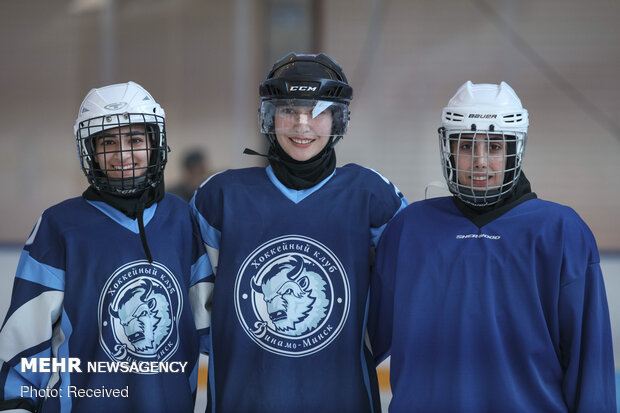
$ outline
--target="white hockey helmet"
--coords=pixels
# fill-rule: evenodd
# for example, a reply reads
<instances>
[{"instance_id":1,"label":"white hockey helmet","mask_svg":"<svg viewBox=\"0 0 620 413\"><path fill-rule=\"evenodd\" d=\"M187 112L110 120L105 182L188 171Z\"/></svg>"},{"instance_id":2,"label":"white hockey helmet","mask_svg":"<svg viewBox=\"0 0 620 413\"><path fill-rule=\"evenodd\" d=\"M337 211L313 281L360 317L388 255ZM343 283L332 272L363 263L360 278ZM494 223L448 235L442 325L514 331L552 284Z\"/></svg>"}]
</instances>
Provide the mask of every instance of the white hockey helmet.
<instances>
[{"instance_id":1,"label":"white hockey helmet","mask_svg":"<svg viewBox=\"0 0 620 413\"><path fill-rule=\"evenodd\" d=\"M504 198L511 192L519 178L527 139L527 129L529 125L528 112L523 107L519 98L513 89L505 82L498 84L477 84L467 81L456 92L442 112L442 125L439 129L440 153L444 176L451 192L465 203L476 206L492 205ZM459 173L463 174L474 170L474 163L479 161L482 156L487 164L494 157L504 158L503 171L491 171L504 179L492 185L491 173L486 168L487 178L479 178L474 186L473 178L469 183L459 182ZM488 146L481 156L463 152L459 149L464 144L466 148L476 142L483 142ZM491 142L501 141L502 154L491 154ZM468 170L457 168L465 162L459 162L459 157L466 157L470 165ZM480 176L480 171L476 171L476 175Z\"/></svg>"},{"instance_id":2,"label":"white hockey helmet","mask_svg":"<svg viewBox=\"0 0 620 413\"><path fill-rule=\"evenodd\" d=\"M81 168L91 185L101 191L125 195L130 195L163 182L163 172L167 159L168 148L165 127L165 113L163 109L145 89L136 83L131 82L116 84L90 90L80 106L74 129ZM148 138L148 166L141 171L134 170L133 176L129 178L110 178L107 173L112 170L97 163L95 155L95 138L101 136L101 132L113 130L120 134L120 128L143 128ZM123 148L118 149L122 156L133 156L133 148Z\"/></svg>"}]
</instances>

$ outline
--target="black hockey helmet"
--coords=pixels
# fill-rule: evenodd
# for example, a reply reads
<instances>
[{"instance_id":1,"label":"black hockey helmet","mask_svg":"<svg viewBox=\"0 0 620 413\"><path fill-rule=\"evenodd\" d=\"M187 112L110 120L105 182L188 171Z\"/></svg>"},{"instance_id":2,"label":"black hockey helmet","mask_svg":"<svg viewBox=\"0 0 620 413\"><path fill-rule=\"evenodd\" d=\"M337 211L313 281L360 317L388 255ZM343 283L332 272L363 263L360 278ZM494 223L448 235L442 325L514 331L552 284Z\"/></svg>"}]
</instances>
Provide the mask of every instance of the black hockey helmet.
<instances>
[{"instance_id":1,"label":"black hockey helmet","mask_svg":"<svg viewBox=\"0 0 620 413\"><path fill-rule=\"evenodd\" d=\"M342 69L337 62L324 53L316 54L301 54L289 53L274 64L265 81L260 84L259 93L261 100L282 99L308 99L332 101L347 104L352 100L352 90Z\"/></svg>"},{"instance_id":2,"label":"black hockey helmet","mask_svg":"<svg viewBox=\"0 0 620 413\"><path fill-rule=\"evenodd\" d=\"M261 105L259 109L259 124L260 132L266 135L272 145L276 145L276 134L274 118L277 107L288 106L312 106L314 115L328 109L332 114L333 122L328 148L332 148L347 132L350 114L348 107L352 97L352 90L342 69L337 62L324 53L316 54L303 54L289 53L275 63L264 81L259 85L259 93L261 100Z\"/></svg>"}]
</instances>

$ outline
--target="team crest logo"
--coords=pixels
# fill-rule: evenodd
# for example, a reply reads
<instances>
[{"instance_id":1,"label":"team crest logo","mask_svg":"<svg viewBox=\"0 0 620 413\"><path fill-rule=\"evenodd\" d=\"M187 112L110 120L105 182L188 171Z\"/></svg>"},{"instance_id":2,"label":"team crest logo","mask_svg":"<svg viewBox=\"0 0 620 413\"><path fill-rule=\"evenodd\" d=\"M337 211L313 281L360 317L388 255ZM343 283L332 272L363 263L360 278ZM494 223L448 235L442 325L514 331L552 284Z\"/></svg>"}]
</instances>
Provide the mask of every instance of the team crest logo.
<instances>
[{"instance_id":1,"label":"team crest logo","mask_svg":"<svg viewBox=\"0 0 620 413\"><path fill-rule=\"evenodd\" d=\"M238 318L249 337L261 347L273 353L291 357L301 357L320 351L337 337L344 325L349 311L350 299L349 283L344 268L336 256L325 246L310 238L296 235L281 237L270 241L260 246L246 258L238 273L235 286L235 305Z\"/></svg>"},{"instance_id":2,"label":"team crest logo","mask_svg":"<svg viewBox=\"0 0 620 413\"><path fill-rule=\"evenodd\" d=\"M103 349L113 361L165 361L175 353L178 347L178 326L182 303L182 297L178 281L166 267L161 264L142 260L126 264L115 271L107 281L100 296L98 309L99 315L100 342Z\"/></svg>"}]
</instances>

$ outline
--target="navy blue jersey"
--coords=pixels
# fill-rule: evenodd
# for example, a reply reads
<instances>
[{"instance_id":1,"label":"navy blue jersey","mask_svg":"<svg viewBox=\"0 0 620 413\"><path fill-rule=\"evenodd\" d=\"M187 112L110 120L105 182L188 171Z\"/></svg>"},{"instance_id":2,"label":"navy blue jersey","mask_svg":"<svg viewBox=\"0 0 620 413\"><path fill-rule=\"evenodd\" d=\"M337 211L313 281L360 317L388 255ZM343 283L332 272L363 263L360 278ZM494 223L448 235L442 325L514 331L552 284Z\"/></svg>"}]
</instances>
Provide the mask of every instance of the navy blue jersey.
<instances>
[{"instance_id":1,"label":"navy blue jersey","mask_svg":"<svg viewBox=\"0 0 620 413\"><path fill-rule=\"evenodd\" d=\"M211 270L199 233L186 203L174 196L166 195L161 201L144 211L145 232L153 263L146 261L137 223L107 204L80 198L70 199L48 209L42 214L23 250L15 278L11 303L0 334L0 410L27 398L41 412L192 412L194 403L199 355L199 326L204 330L204 309L196 308L196 323L189 303L201 301L193 297ZM50 370L36 361L51 358L64 362L66 366ZM171 367L172 372L153 374L154 364L160 368ZM80 371L68 369L69 359L78 360ZM22 357L32 364L24 369Z\"/></svg>"},{"instance_id":2,"label":"navy blue jersey","mask_svg":"<svg viewBox=\"0 0 620 413\"><path fill-rule=\"evenodd\" d=\"M288 409L298 412L332 411L357 413L379 411L378 390L374 365L368 348L364 343L372 251L386 223L407 203L396 187L373 171L354 164L335 169L332 175L312 188L298 191L287 188L278 181L270 167L233 170L215 175L203 184L192 201L215 273L212 306L208 412L270 412Z\"/></svg>"},{"instance_id":3,"label":"navy blue jersey","mask_svg":"<svg viewBox=\"0 0 620 413\"><path fill-rule=\"evenodd\" d=\"M393 395L390 412L615 412L614 364L609 315L597 248L590 230L574 211L568 207L537 199L525 201L481 228L477 227L458 210L451 198L439 198L411 204L388 225L378 247L372 280L369 331L378 361L391 353L390 376Z\"/></svg>"}]
</instances>

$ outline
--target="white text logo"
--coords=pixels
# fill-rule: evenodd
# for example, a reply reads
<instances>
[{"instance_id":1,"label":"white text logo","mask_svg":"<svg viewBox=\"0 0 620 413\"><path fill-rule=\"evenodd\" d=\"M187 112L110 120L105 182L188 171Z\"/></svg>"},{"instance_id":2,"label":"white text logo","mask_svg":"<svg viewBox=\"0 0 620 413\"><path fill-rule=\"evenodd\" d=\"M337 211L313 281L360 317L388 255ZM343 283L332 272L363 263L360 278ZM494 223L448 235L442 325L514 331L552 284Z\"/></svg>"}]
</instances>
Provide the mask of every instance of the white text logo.
<instances>
[{"instance_id":1,"label":"white text logo","mask_svg":"<svg viewBox=\"0 0 620 413\"><path fill-rule=\"evenodd\" d=\"M468 239L472 238L477 239L483 238L487 239L496 240L501 238L502 237L498 235L478 234L468 234L464 235L462 234L458 234L460 235L456 235L456 239Z\"/></svg>"}]
</instances>

